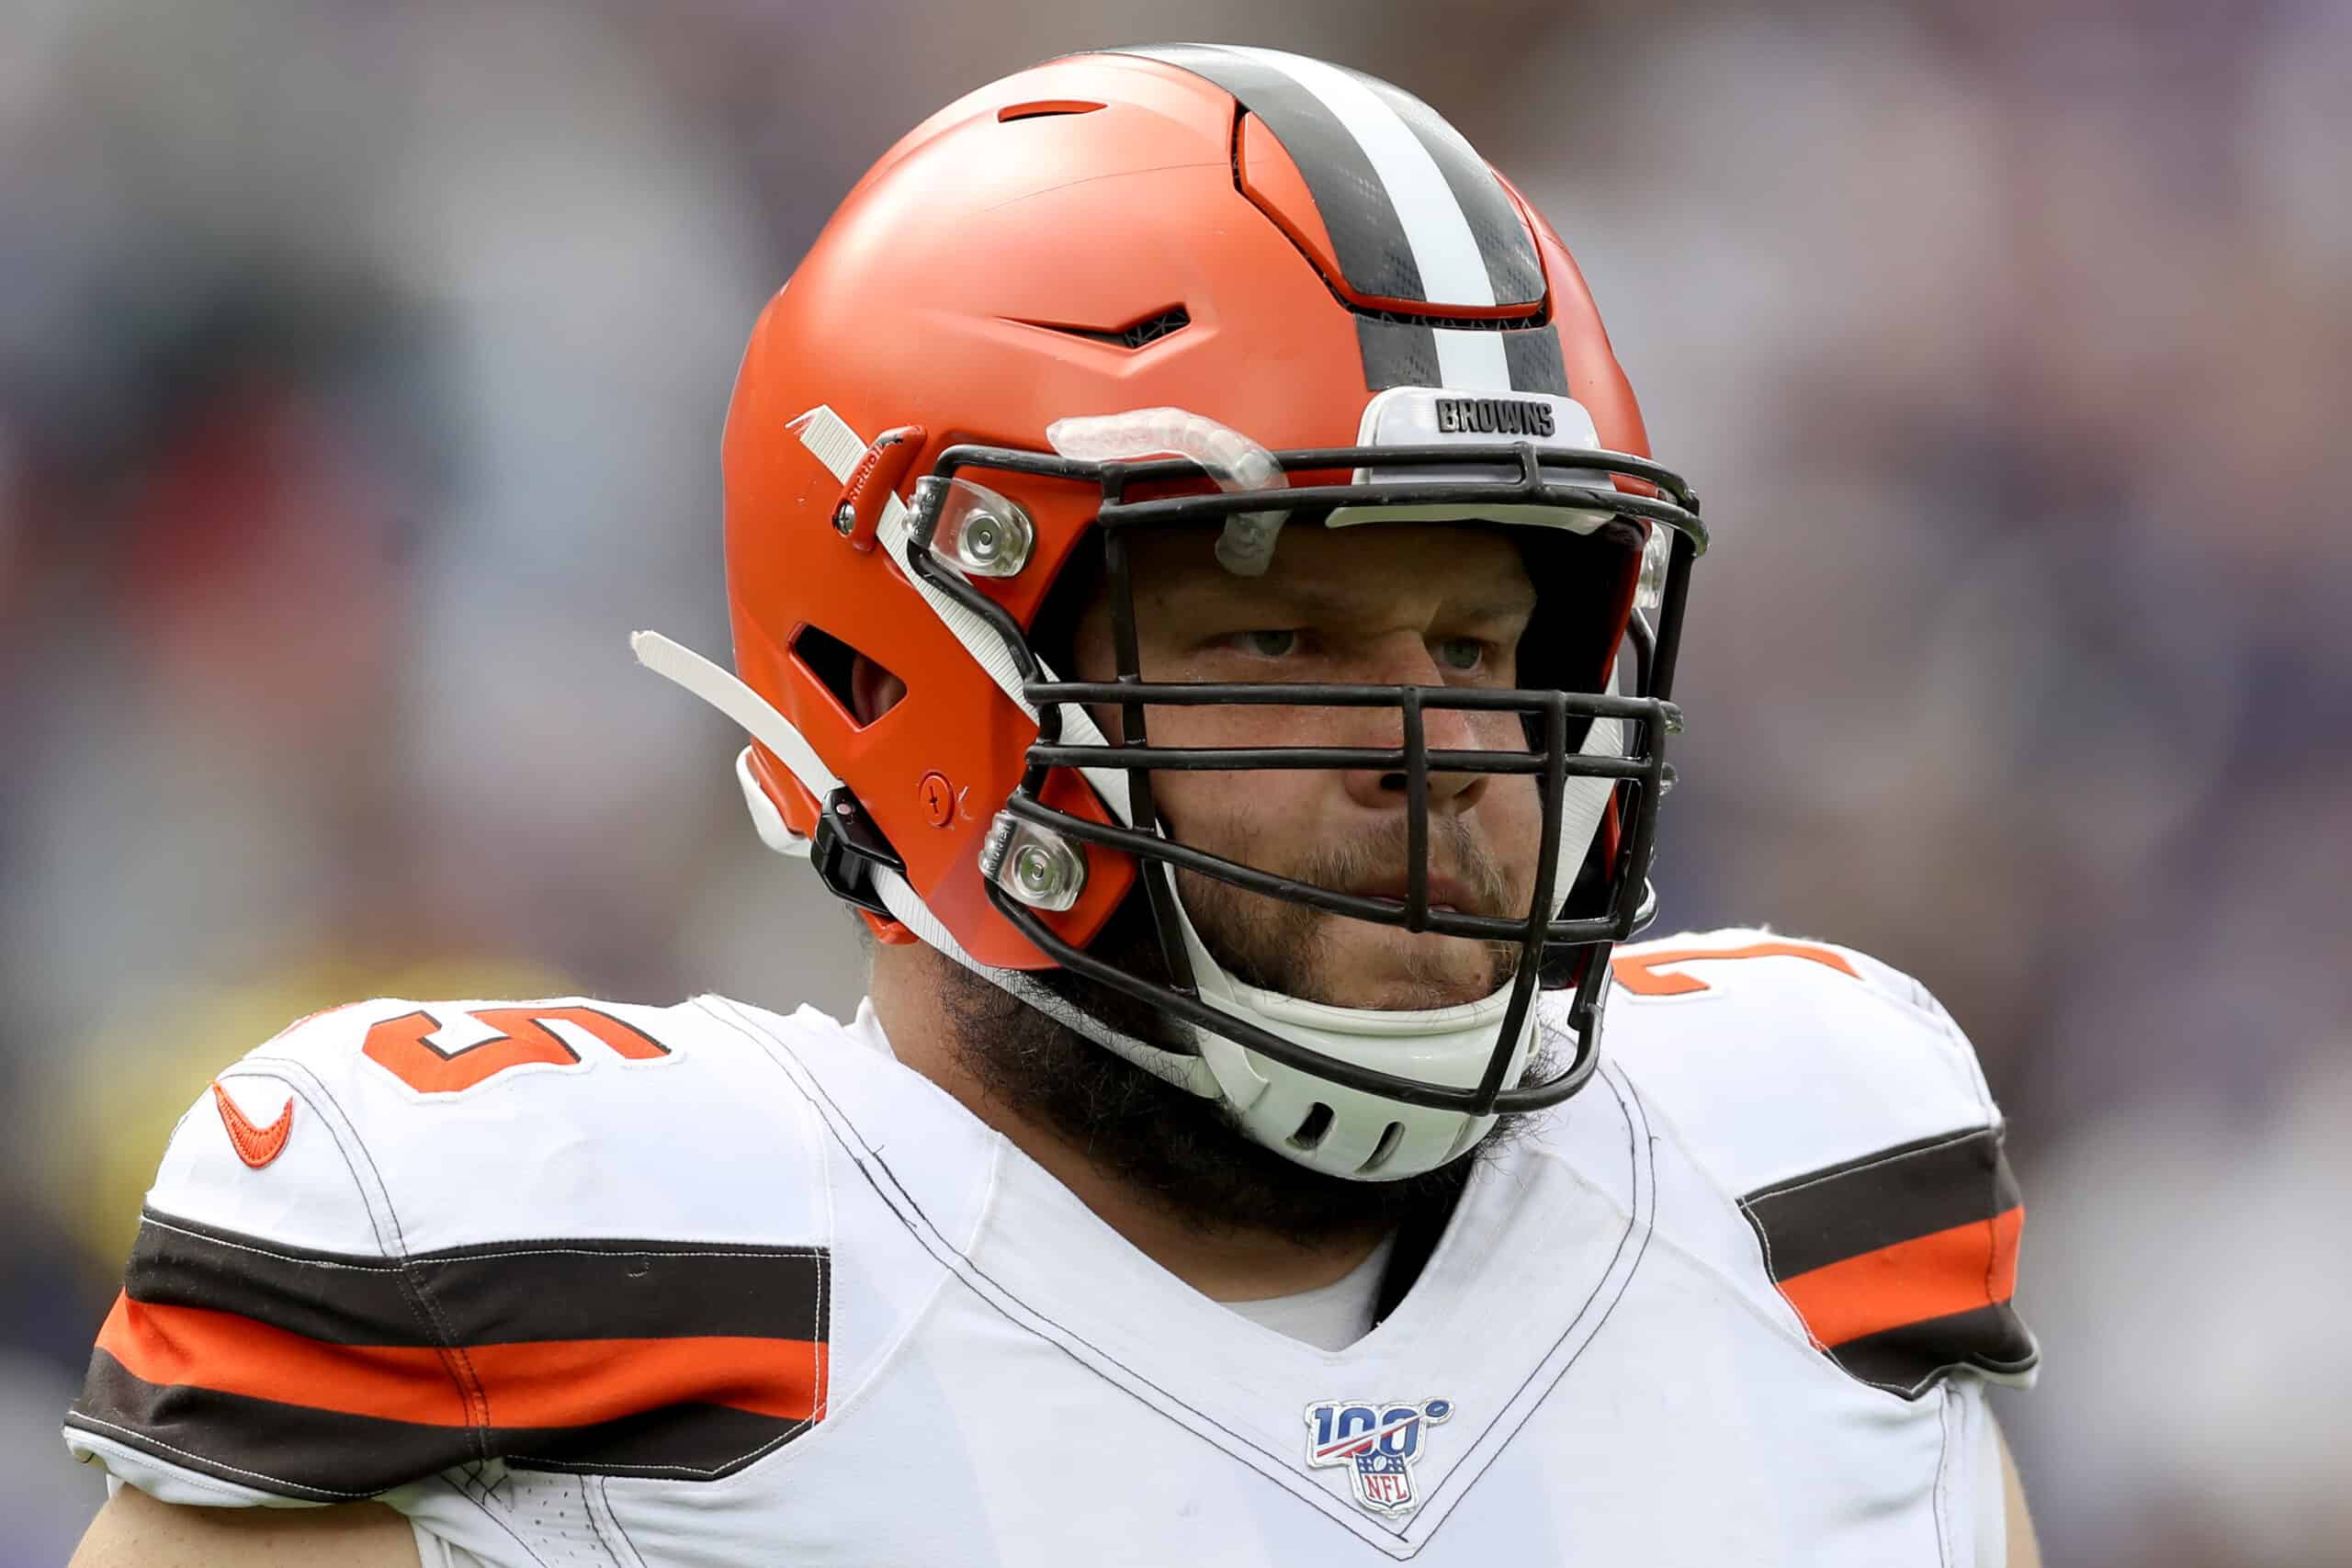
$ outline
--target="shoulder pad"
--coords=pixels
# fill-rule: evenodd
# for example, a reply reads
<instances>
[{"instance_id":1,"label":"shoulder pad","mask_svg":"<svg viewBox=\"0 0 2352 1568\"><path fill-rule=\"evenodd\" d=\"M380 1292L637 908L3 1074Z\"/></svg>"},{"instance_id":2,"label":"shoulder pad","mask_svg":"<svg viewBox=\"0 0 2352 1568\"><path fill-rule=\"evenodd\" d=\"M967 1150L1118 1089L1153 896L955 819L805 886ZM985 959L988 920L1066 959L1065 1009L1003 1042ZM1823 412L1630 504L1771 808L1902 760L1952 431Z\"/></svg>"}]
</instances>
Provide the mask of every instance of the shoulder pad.
<instances>
[{"instance_id":1,"label":"shoulder pad","mask_svg":"<svg viewBox=\"0 0 2352 1568\"><path fill-rule=\"evenodd\" d=\"M2039 1352L2012 1305L2023 1203L2002 1149L2004 1126L1969 1042L1938 1001L1912 978L1849 947L1734 929L1628 946L1614 955L1606 1047L1754 1228L1767 1269L1817 1345L1854 1376L1914 1398L1959 1366L2007 1382L2030 1382Z\"/></svg>"},{"instance_id":2,"label":"shoulder pad","mask_svg":"<svg viewBox=\"0 0 2352 1568\"><path fill-rule=\"evenodd\" d=\"M370 1001L308 1018L225 1071L175 1129L83 1396L69 1417L68 1445L166 1501L209 1503L365 1498L460 1464L489 1461L610 1473L708 1476L745 1464L815 1420L825 1388L830 1255L824 1153L806 1104L755 1041L691 1005L662 1010L569 998L527 1003Z\"/></svg>"}]
</instances>

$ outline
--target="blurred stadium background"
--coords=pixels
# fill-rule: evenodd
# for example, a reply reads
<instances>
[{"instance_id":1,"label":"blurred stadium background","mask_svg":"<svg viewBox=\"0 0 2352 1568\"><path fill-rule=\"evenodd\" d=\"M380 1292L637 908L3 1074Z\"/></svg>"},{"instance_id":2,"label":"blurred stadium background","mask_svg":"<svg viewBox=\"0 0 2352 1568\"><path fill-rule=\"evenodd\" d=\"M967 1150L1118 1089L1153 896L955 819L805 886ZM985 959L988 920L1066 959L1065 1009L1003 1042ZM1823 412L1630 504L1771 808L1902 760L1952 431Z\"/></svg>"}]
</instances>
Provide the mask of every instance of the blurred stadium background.
<instances>
[{"instance_id":1,"label":"blurred stadium background","mask_svg":"<svg viewBox=\"0 0 2352 1568\"><path fill-rule=\"evenodd\" d=\"M1389 76L1437 105L1544 205L1582 260L1666 458L1695 478L1721 541L1700 575L1680 695L1692 716L1662 866L1669 927L1748 919L1866 945L1930 982L1974 1034L2006 1108L2030 1209L2021 1299L2048 1351L2042 1391L2001 1400L2053 1562L2170 1568L2352 1562L2346 1408L2352 879L2352 8L2339 0L1903 0L1900 5L1119 0L683 0L383 6L366 0L0 0L0 1568L60 1563L99 1495L54 1438L166 1128L220 1064L311 1008L365 994L730 993L848 1005L856 959L846 923L758 848L740 813L722 724L630 666L624 634L648 624L723 649L717 434L743 333L851 180L903 130L969 85L1068 48L1187 36L1294 47Z\"/></svg>"}]
</instances>

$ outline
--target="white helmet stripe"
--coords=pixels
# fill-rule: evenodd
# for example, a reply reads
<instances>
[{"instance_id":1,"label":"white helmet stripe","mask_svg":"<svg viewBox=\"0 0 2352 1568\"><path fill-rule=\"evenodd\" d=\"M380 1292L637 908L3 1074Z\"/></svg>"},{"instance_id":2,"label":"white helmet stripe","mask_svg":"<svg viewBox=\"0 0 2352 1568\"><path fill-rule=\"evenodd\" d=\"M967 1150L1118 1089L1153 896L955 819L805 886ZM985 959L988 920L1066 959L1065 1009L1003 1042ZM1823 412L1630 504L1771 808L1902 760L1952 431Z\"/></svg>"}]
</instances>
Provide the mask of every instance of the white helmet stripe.
<instances>
[{"instance_id":1,"label":"white helmet stripe","mask_svg":"<svg viewBox=\"0 0 2352 1568\"><path fill-rule=\"evenodd\" d=\"M1434 344L1442 386L1450 390L1482 391L1510 391L1514 389L1505 333L1499 331L1434 328L1430 331Z\"/></svg>"}]
</instances>

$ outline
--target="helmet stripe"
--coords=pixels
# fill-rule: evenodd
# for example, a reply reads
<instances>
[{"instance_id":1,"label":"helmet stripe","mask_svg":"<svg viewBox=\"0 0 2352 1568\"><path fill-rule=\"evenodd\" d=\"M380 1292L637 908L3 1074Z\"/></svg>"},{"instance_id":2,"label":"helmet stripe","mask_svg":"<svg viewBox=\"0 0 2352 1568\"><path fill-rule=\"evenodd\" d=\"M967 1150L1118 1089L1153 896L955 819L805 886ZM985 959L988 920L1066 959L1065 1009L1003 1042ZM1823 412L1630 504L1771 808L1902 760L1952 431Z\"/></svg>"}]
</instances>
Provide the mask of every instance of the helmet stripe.
<instances>
[{"instance_id":1,"label":"helmet stripe","mask_svg":"<svg viewBox=\"0 0 2352 1568\"><path fill-rule=\"evenodd\" d=\"M1508 390L1570 396L1557 330L1554 326L1500 331L1460 331L1361 314L1357 318L1358 334L1368 389L1376 392L1398 386L1445 387L1469 390Z\"/></svg>"},{"instance_id":2,"label":"helmet stripe","mask_svg":"<svg viewBox=\"0 0 2352 1568\"><path fill-rule=\"evenodd\" d=\"M1432 332L1440 370L1438 385L1456 390L1503 391L1510 389L1509 364L1501 339L1507 334L1498 330L1435 328Z\"/></svg>"},{"instance_id":3,"label":"helmet stripe","mask_svg":"<svg viewBox=\"0 0 2352 1568\"><path fill-rule=\"evenodd\" d=\"M1512 390L1571 396L1565 370L1563 353L1556 327L1548 324L1543 327L1500 333Z\"/></svg>"},{"instance_id":4,"label":"helmet stripe","mask_svg":"<svg viewBox=\"0 0 2352 1568\"><path fill-rule=\"evenodd\" d=\"M1367 389L1374 393L1399 386L1436 387L1443 385L1433 330L1430 326L1359 314L1356 322Z\"/></svg>"},{"instance_id":5,"label":"helmet stripe","mask_svg":"<svg viewBox=\"0 0 2352 1568\"><path fill-rule=\"evenodd\" d=\"M1266 126L1300 170L1328 232L1348 287L1366 296L1408 300L1428 300L1419 264L1385 180L1359 140L1308 86L1257 52L1212 46L1180 44L1114 51L1156 60L1199 74L1230 94Z\"/></svg>"},{"instance_id":6,"label":"helmet stripe","mask_svg":"<svg viewBox=\"0 0 2352 1568\"><path fill-rule=\"evenodd\" d=\"M1177 44L1116 50L1179 66L1216 83L1266 125L1300 170L1329 233L1348 288L1366 297L1464 307L1542 303L1546 291L1542 264L1526 224L1487 163L1455 129L1420 100L1389 83L1310 57L1255 47Z\"/></svg>"},{"instance_id":7,"label":"helmet stripe","mask_svg":"<svg viewBox=\"0 0 2352 1568\"><path fill-rule=\"evenodd\" d=\"M1546 292L1542 266L1526 225L1489 165L1460 132L1421 100L1385 81L1348 72L1374 92L1414 134L1443 178L1474 236L1487 272L1493 301L1499 304L1541 302Z\"/></svg>"},{"instance_id":8,"label":"helmet stripe","mask_svg":"<svg viewBox=\"0 0 2352 1568\"><path fill-rule=\"evenodd\" d=\"M1177 43L1115 51L1180 66L1226 89L1272 133L1306 181L1348 288L1362 297L1430 304L1434 314L1544 299L1543 265L1528 229L1492 170L1457 130L1410 94L1361 73L1283 51ZM1358 333L1368 391L1399 386L1435 386L1470 390L1567 392L1557 335L1552 328L1466 327L1376 317L1358 310Z\"/></svg>"},{"instance_id":9,"label":"helmet stripe","mask_svg":"<svg viewBox=\"0 0 2352 1568\"><path fill-rule=\"evenodd\" d=\"M1490 307L1498 302L1477 234L1429 147L1399 116L1390 101L1373 90L1365 78L1321 61L1272 50L1237 49L1233 51L1279 70L1306 90L1363 152L1396 212L1423 286L1418 299L1454 306Z\"/></svg>"}]
</instances>

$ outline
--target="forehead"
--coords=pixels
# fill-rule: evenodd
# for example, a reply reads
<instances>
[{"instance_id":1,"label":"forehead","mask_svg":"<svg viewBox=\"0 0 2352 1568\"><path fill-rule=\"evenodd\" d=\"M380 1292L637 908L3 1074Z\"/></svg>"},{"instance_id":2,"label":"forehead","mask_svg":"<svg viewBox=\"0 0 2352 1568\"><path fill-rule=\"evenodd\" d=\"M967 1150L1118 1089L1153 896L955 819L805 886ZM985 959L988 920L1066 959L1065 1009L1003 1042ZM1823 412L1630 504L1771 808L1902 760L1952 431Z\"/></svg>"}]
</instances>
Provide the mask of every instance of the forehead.
<instances>
[{"instance_id":1,"label":"forehead","mask_svg":"<svg viewBox=\"0 0 2352 1568\"><path fill-rule=\"evenodd\" d=\"M1359 525L1334 529L1317 523L1293 522L1283 529L1270 568L1261 578L1238 577L1215 560L1216 528L1139 531L1129 546L1136 603L1199 606L1219 604L1255 604L1276 600L1324 603L1353 611L1461 602L1496 608L1534 607L1535 590L1520 549L1503 528L1493 525L1412 523Z\"/></svg>"}]
</instances>

